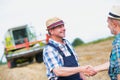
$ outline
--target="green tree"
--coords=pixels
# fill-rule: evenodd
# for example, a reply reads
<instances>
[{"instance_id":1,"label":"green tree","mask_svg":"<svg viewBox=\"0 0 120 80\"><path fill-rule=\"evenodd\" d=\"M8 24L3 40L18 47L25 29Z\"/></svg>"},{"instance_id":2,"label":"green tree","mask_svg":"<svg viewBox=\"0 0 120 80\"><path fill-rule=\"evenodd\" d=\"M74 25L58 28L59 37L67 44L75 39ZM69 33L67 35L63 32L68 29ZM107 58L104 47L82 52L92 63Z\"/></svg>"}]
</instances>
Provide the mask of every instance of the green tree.
<instances>
[{"instance_id":1,"label":"green tree","mask_svg":"<svg viewBox=\"0 0 120 80\"><path fill-rule=\"evenodd\" d=\"M74 41L72 42L72 46L76 47L77 46L78 46L84 43L80 38L78 38L74 39Z\"/></svg>"}]
</instances>

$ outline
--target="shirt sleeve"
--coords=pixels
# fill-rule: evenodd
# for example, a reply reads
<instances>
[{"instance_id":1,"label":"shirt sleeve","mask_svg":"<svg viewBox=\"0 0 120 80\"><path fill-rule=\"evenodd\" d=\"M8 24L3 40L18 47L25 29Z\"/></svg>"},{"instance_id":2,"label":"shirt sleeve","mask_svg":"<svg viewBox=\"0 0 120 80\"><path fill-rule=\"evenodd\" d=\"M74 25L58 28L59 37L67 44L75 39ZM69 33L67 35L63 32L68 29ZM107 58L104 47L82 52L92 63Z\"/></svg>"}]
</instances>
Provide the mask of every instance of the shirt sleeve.
<instances>
[{"instance_id":1,"label":"shirt sleeve","mask_svg":"<svg viewBox=\"0 0 120 80\"><path fill-rule=\"evenodd\" d=\"M51 72L54 68L62 65L61 61L58 54L57 50L53 49L55 48L47 47L49 48L44 49L43 54L43 59L46 66L49 71Z\"/></svg>"}]
</instances>

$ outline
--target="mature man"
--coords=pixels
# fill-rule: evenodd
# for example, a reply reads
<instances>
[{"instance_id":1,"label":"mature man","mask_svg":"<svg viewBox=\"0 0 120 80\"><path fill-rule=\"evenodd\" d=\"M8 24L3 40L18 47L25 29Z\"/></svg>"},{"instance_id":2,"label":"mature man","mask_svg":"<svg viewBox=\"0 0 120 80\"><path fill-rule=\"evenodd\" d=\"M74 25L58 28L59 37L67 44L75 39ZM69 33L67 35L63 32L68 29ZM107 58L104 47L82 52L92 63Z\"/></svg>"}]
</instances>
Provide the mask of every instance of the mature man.
<instances>
[{"instance_id":1,"label":"mature man","mask_svg":"<svg viewBox=\"0 0 120 80\"><path fill-rule=\"evenodd\" d=\"M119 5L115 5L115 7L114 5L109 13L107 21L108 23L108 27L113 35L115 35L115 38L112 44L113 47L111 53L109 62L106 63L95 67L95 70L98 72L105 70L108 70L109 68L109 75L111 79L112 80L120 80L120 6Z\"/></svg>"},{"instance_id":2,"label":"mature man","mask_svg":"<svg viewBox=\"0 0 120 80\"><path fill-rule=\"evenodd\" d=\"M77 55L68 40L65 39L65 33L66 29L65 29L63 20L62 20L57 17L53 17L55 18L52 18L46 21L46 24L48 32L50 36L50 37L49 41L47 45L44 49L43 54L43 59L47 69L47 76L49 80L86 80L83 74L83 73L88 75L92 75L96 73L96 72L92 70L93 69L89 67L91 66L79 66L78 62Z\"/></svg>"}]
</instances>

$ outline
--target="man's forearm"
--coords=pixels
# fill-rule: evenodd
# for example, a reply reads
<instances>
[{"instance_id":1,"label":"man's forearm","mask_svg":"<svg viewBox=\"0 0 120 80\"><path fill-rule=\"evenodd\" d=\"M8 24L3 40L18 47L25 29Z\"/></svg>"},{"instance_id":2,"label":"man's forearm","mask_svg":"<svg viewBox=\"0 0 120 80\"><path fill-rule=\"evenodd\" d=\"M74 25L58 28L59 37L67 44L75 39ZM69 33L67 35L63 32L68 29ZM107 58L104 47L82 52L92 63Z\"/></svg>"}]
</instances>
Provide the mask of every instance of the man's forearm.
<instances>
[{"instance_id":1,"label":"man's forearm","mask_svg":"<svg viewBox=\"0 0 120 80\"><path fill-rule=\"evenodd\" d=\"M95 73L94 70L90 69L87 68L90 66L80 66L78 67L58 67L53 69L53 72L58 76L68 76L78 73L83 72L81 73L90 74Z\"/></svg>"},{"instance_id":2,"label":"man's forearm","mask_svg":"<svg viewBox=\"0 0 120 80\"><path fill-rule=\"evenodd\" d=\"M69 76L83 71L85 69L82 67L71 67L73 68L69 67L58 67L54 69L53 68L53 72L58 76Z\"/></svg>"},{"instance_id":3,"label":"man's forearm","mask_svg":"<svg viewBox=\"0 0 120 80\"><path fill-rule=\"evenodd\" d=\"M98 72L106 70L108 70L110 64L108 63L110 62L107 62L101 65L95 66L94 69Z\"/></svg>"}]
</instances>

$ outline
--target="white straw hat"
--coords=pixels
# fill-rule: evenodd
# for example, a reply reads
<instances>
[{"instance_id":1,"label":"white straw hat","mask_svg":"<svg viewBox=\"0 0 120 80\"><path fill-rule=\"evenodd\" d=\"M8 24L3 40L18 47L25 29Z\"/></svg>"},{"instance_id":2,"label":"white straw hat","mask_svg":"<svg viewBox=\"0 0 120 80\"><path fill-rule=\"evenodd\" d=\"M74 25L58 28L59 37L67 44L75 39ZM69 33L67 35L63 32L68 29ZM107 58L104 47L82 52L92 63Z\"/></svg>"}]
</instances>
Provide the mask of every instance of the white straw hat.
<instances>
[{"instance_id":1,"label":"white straw hat","mask_svg":"<svg viewBox=\"0 0 120 80\"><path fill-rule=\"evenodd\" d=\"M116 19L119 19L120 21L120 5L113 5L109 13L108 17Z\"/></svg>"},{"instance_id":2,"label":"white straw hat","mask_svg":"<svg viewBox=\"0 0 120 80\"><path fill-rule=\"evenodd\" d=\"M60 25L64 24L63 20L62 20L57 17L52 17L54 18L51 18L46 21L46 25L47 29L48 30Z\"/></svg>"}]
</instances>

